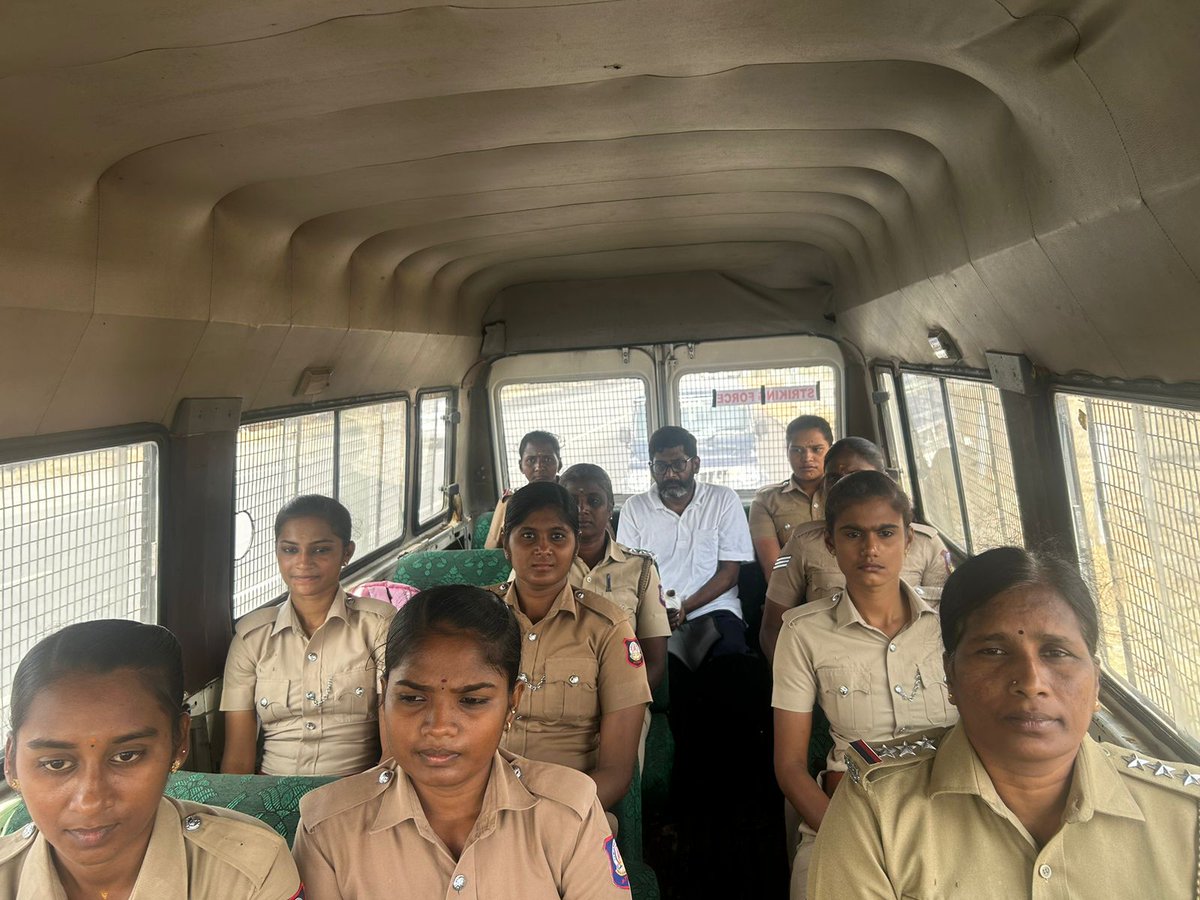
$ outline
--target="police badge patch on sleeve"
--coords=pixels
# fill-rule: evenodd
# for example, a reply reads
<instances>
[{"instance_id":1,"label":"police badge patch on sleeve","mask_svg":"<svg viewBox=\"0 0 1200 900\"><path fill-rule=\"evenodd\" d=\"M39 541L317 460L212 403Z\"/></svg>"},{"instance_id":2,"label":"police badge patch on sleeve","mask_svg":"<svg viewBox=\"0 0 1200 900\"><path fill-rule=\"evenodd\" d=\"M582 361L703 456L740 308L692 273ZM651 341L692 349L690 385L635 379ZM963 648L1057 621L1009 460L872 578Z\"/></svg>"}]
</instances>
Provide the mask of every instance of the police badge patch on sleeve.
<instances>
[{"instance_id":1,"label":"police badge patch on sleeve","mask_svg":"<svg viewBox=\"0 0 1200 900\"><path fill-rule=\"evenodd\" d=\"M639 643L636 639L626 639L624 642L626 647L628 663L635 667L642 667L644 664L644 655Z\"/></svg>"},{"instance_id":2,"label":"police badge patch on sleeve","mask_svg":"<svg viewBox=\"0 0 1200 900\"><path fill-rule=\"evenodd\" d=\"M614 836L610 835L605 839L604 846L609 862L614 884L620 888L630 891L630 881Z\"/></svg>"}]
</instances>

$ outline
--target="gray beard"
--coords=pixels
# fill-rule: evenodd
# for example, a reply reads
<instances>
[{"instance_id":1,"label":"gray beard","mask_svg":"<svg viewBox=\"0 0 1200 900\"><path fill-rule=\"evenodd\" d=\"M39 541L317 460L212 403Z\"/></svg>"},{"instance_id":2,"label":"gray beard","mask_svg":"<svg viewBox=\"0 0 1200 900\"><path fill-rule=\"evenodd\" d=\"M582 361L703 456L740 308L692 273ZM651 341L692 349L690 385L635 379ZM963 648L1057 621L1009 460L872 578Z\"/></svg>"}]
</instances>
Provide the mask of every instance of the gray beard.
<instances>
[{"instance_id":1,"label":"gray beard","mask_svg":"<svg viewBox=\"0 0 1200 900\"><path fill-rule=\"evenodd\" d=\"M660 488L659 491L661 497L673 500L684 499L689 493L692 487L683 485L671 485L671 486Z\"/></svg>"}]
</instances>

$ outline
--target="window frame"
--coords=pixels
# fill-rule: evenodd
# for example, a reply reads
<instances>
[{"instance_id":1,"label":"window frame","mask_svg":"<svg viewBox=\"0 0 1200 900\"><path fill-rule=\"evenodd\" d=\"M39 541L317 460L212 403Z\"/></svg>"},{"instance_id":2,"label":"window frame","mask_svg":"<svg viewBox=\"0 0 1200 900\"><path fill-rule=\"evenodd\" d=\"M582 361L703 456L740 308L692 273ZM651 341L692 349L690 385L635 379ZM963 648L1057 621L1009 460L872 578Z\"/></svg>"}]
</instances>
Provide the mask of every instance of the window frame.
<instances>
[{"instance_id":1,"label":"window frame","mask_svg":"<svg viewBox=\"0 0 1200 900\"><path fill-rule=\"evenodd\" d=\"M1066 394L1163 407L1200 414L1200 384L1168 385L1160 382L1143 380L1132 381L1120 386L1090 378L1052 375L1048 378L1050 415L1055 418L1055 439L1064 478L1075 480L1078 476L1058 428L1057 403L1059 394ZM1200 741L1182 732L1169 717L1149 700L1108 672L1102 663L1100 667L1101 697L1106 706L1116 706L1133 718L1153 739L1162 743L1174 758L1200 765ZM1078 549L1078 534L1073 532L1071 537ZM1089 584L1089 591L1094 591L1096 586ZM1079 487L1077 480L1073 490Z\"/></svg>"},{"instance_id":2,"label":"window frame","mask_svg":"<svg viewBox=\"0 0 1200 900\"><path fill-rule=\"evenodd\" d=\"M876 393L888 393L888 400L881 402L873 398L876 415L876 426L883 439L883 449L888 463L898 468L902 464L907 475L910 489L910 497L915 509L919 509L919 489L915 475L912 453L905 427L907 418L900 381L898 367L891 363L877 363L871 367L873 385ZM892 403L897 417L897 432L892 436L888 413L884 410L884 403ZM885 373L892 379L892 390L887 390L882 383L882 377Z\"/></svg>"},{"instance_id":3,"label":"window frame","mask_svg":"<svg viewBox=\"0 0 1200 900\"><path fill-rule=\"evenodd\" d=\"M334 400L310 403L302 406L292 405L260 409L243 413L234 434L235 446L233 465L233 477L230 484L231 504L236 518L237 511L236 433L243 426L282 420L327 412L334 412L334 437L332 465L332 485L336 494L340 476L340 412L353 409L396 402L406 402L406 421L407 435L404 467L406 482L411 482L413 456L412 434L414 414L414 403L408 391L402 391L354 398L350 400ZM403 493L406 506L402 516L401 533L392 540L364 554L355 556L343 571L343 579L349 578L373 565L385 556L396 551L410 535L410 510L406 505L411 501L407 488ZM234 608L236 558L231 547L229 602L232 619L235 623L241 618ZM276 605L287 595L285 591L255 609ZM248 610L243 616L255 610Z\"/></svg>"},{"instance_id":4,"label":"window frame","mask_svg":"<svg viewBox=\"0 0 1200 900\"><path fill-rule=\"evenodd\" d=\"M453 385L418 389L415 401L410 408L412 413L412 441L410 493L411 514L414 525L413 535L423 534L440 524L448 522L453 506L447 494L444 508L427 520L420 520L420 505L422 462L421 417L421 403L426 397L444 395L447 399L447 415L452 418L458 411L458 390ZM443 426L446 430L444 484L442 488L443 493L454 481L456 455L457 431L452 420L444 420Z\"/></svg>"}]
</instances>

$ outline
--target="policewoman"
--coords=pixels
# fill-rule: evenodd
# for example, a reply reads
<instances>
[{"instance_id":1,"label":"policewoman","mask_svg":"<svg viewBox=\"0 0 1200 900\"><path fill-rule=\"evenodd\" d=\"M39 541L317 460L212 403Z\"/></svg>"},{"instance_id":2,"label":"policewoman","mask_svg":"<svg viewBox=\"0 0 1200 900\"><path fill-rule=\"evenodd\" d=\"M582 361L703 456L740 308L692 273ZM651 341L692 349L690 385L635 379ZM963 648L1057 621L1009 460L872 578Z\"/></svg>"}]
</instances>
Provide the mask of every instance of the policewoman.
<instances>
[{"instance_id":1,"label":"policewoman","mask_svg":"<svg viewBox=\"0 0 1200 900\"><path fill-rule=\"evenodd\" d=\"M540 482L556 482L562 463L559 439L548 431L531 431L523 436L519 445L519 469L529 483ZM508 501L514 490L504 490L493 513L484 547L490 549L501 548L501 538Z\"/></svg>"},{"instance_id":2,"label":"policewoman","mask_svg":"<svg viewBox=\"0 0 1200 900\"><path fill-rule=\"evenodd\" d=\"M226 661L221 704L226 734L221 772L281 775L346 775L362 771L379 762L378 691L382 649L394 607L380 600L350 596L340 586L340 573L353 555L350 514L338 501L319 495L303 495L286 504L275 519L275 555L289 595L282 604L257 610L239 619ZM261 765L255 766L259 728L264 736Z\"/></svg>"},{"instance_id":3,"label":"policewoman","mask_svg":"<svg viewBox=\"0 0 1200 900\"><path fill-rule=\"evenodd\" d=\"M432 588L413 597L394 619L387 638L386 683L380 720L394 757L369 771L320 787L304 796L293 853L312 897L321 900L376 900L387 897L522 900L628 897L629 878L599 802L593 781L579 772L549 763L532 761L498 749L503 733L511 726L527 685L518 680L523 637L505 604L492 593L475 587L457 585Z\"/></svg>"},{"instance_id":4,"label":"policewoman","mask_svg":"<svg viewBox=\"0 0 1200 900\"><path fill-rule=\"evenodd\" d=\"M610 477L601 467L587 463L572 465L561 474L560 485L577 500L579 521L579 548L568 578L571 584L613 600L628 611L646 663L646 671L651 690L657 689L666 668L667 639L671 632L657 566L650 551L629 548L617 542L610 532L610 525L615 503Z\"/></svg>"},{"instance_id":5,"label":"policewoman","mask_svg":"<svg viewBox=\"0 0 1200 900\"><path fill-rule=\"evenodd\" d=\"M792 420L786 427L787 453L792 474L786 481L760 488L752 500L749 513L749 526L754 549L765 577L769 579L777 557L795 530L806 523L822 519L824 515L823 461L833 441L831 426L823 417L806 415Z\"/></svg>"},{"instance_id":6,"label":"policewoman","mask_svg":"<svg viewBox=\"0 0 1200 900\"><path fill-rule=\"evenodd\" d=\"M760 643L769 659L773 653L784 613L800 604L830 597L845 587L845 577L825 542L825 527L822 521L800 526L784 547L770 576L760 633ZM950 572L949 554L936 529L913 522L910 526L912 537L901 570L901 578L929 603L936 601ZM885 471L886 465L881 450L873 443L861 437L849 437L836 442L825 456L825 482L827 491L844 476L857 471Z\"/></svg>"},{"instance_id":7,"label":"policewoman","mask_svg":"<svg viewBox=\"0 0 1200 900\"><path fill-rule=\"evenodd\" d=\"M912 507L907 497L887 475L872 470L849 474L832 487L827 495L826 541L846 579L845 591L787 612L775 654L773 697L776 777L785 796L803 820L792 869L792 898L802 898L815 834L819 832L829 801L845 770L844 753L855 739L882 740L952 723L958 717L948 701L937 612L900 578L911 531ZM829 722L833 745L819 782L809 774L808 761L814 707L819 704Z\"/></svg>"},{"instance_id":8,"label":"policewoman","mask_svg":"<svg viewBox=\"0 0 1200 900\"><path fill-rule=\"evenodd\" d=\"M0 896L17 900L157 900L174 897L196 900L295 900L305 895L285 841L265 824L239 813L162 796L170 772L177 771L185 758L190 718L183 709L183 673L180 645L167 629L123 620L100 620L70 626L39 642L20 662L13 681L10 707L12 727L5 749L5 773L10 786L20 793L33 822L0 841Z\"/></svg>"},{"instance_id":9,"label":"policewoman","mask_svg":"<svg viewBox=\"0 0 1200 900\"><path fill-rule=\"evenodd\" d=\"M508 503L503 546L513 568L513 580L494 589L511 608L522 631L522 649L519 679L527 685L504 743L506 749L531 758L561 764L589 774L596 783L600 802L609 810L627 792L632 776L646 704L651 700L645 667L645 656L631 626L627 609L593 592L571 586L569 580L578 545L578 509L576 501L557 483L532 483L517 491Z\"/></svg>"},{"instance_id":10,"label":"policewoman","mask_svg":"<svg viewBox=\"0 0 1200 900\"><path fill-rule=\"evenodd\" d=\"M947 678L962 721L953 729L906 739L854 744L849 750L850 774L823 819L811 872L809 895L813 898L966 896L1017 898L1190 898L1198 896L1197 820L1200 809L1200 769L1095 741L1086 733L1099 704L1098 626L1096 607L1075 566L1017 547L987 551L962 565L946 583L940 608Z\"/></svg>"}]
</instances>

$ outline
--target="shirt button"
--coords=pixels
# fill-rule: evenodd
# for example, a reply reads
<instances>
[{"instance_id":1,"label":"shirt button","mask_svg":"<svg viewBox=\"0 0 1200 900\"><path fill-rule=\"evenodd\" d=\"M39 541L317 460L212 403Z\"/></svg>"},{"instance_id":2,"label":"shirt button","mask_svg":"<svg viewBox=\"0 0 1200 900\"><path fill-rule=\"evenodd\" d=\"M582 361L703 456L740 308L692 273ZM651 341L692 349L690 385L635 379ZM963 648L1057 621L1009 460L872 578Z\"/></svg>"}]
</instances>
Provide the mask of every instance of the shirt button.
<instances>
[{"instance_id":1,"label":"shirt button","mask_svg":"<svg viewBox=\"0 0 1200 900\"><path fill-rule=\"evenodd\" d=\"M1046 864L1042 864L1038 870L1038 874L1044 879L1050 879L1053 873L1050 865Z\"/></svg>"},{"instance_id":2,"label":"shirt button","mask_svg":"<svg viewBox=\"0 0 1200 900\"><path fill-rule=\"evenodd\" d=\"M354 692L356 696L363 696L365 692L364 688L360 687L357 687Z\"/></svg>"},{"instance_id":3,"label":"shirt button","mask_svg":"<svg viewBox=\"0 0 1200 900\"><path fill-rule=\"evenodd\" d=\"M306 694L306 699L310 701L316 701L316 693L313 691L308 691Z\"/></svg>"},{"instance_id":4,"label":"shirt button","mask_svg":"<svg viewBox=\"0 0 1200 900\"><path fill-rule=\"evenodd\" d=\"M310 721L311 722L306 722L304 726L306 730L310 731L315 730L316 727L315 723Z\"/></svg>"},{"instance_id":5,"label":"shirt button","mask_svg":"<svg viewBox=\"0 0 1200 900\"><path fill-rule=\"evenodd\" d=\"M261 698L259 702L261 707L265 708L269 706L269 702L268 698L264 697L265 698Z\"/></svg>"},{"instance_id":6,"label":"shirt button","mask_svg":"<svg viewBox=\"0 0 1200 900\"><path fill-rule=\"evenodd\" d=\"M451 884L453 888L456 892L461 892L466 885L467 881L466 876L459 874L454 877Z\"/></svg>"},{"instance_id":7,"label":"shirt button","mask_svg":"<svg viewBox=\"0 0 1200 900\"><path fill-rule=\"evenodd\" d=\"M377 779L379 784L386 785L392 780L393 774L390 770L385 770L380 772Z\"/></svg>"},{"instance_id":8,"label":"shirt button","mask_svg":"<svg viewBox=\"0 0 1200 900\"><path fill-rule=\"evenodd\" d=\"M538 636L535 632L530 632L528 635L528 641L536 641Z\"/></svg>"},{"instance_id":9,"label":"shirt button","mask_svg":"<svg viewBox=\"0 0 1200 900\"><path fill-rule=\"evenodd\" d=\"M904 691L903 687L900 685L896 685L894 688L895 693L900 694L898 695L903 695Z\"/></svg>"},{"instance_id":10,"label":"shirt button","mask_svg":"<svg viewBox=\"0 0 1200 900\"><path fill-rule=\"evenodd\" d=\"M313 662L317 661L318 657L317 653L310 651L307 655L307 659L309 662Z\"/></svg>"},{"instance_id":11,"label":"shirt button","mask_svg":"<svg viewBox=\"0 0 1200 900\"><path fill-rule=\"evenodd\" d=\"M893 652L893 653L897 651L897 645L894 643L890 643L888 647L889 652Z\"/></svg>"},{"instance_id":12,"label":"shirt button","mask_svg":"<svg viewBox=\"0 0 1200 900\"><path fill-rule=\"evenodd\" d=\"M185 829L190 832L200 829L202 824L201 819L197 816L193 815L187 817L184 822Z\"/></svg>"},{"instance_id":13,"label":"shirt button","mask_svg":"<svg viewBox=\"0 0 1200 900\"><path fill-rule=\"evenodd\" d=\"M838 689L839 694L843 696L848 695L849 691L847 686L841 685Z\"/></svg>"},{"instance_id":14,"label":"shirt button","mask_svg":"<svg viewBox=\"0 0 1200 900\"><path fill-rule=\"evenodd\" d=\"M23 839L28 839L34 836L36 832L36 826L31 822L23 826L21 833Z\"/></svg>"},{"instance_id":15,"label":"shirt button","mask_svg":"<svg viewBox=\"0 0 1200 900\"><path fill-rule=\"evenodd\" d=\"M576 685L579 683L580 679L578 675L571 675L568 679L568 683L572 685Z\"/></svg>"}]
</instances>

